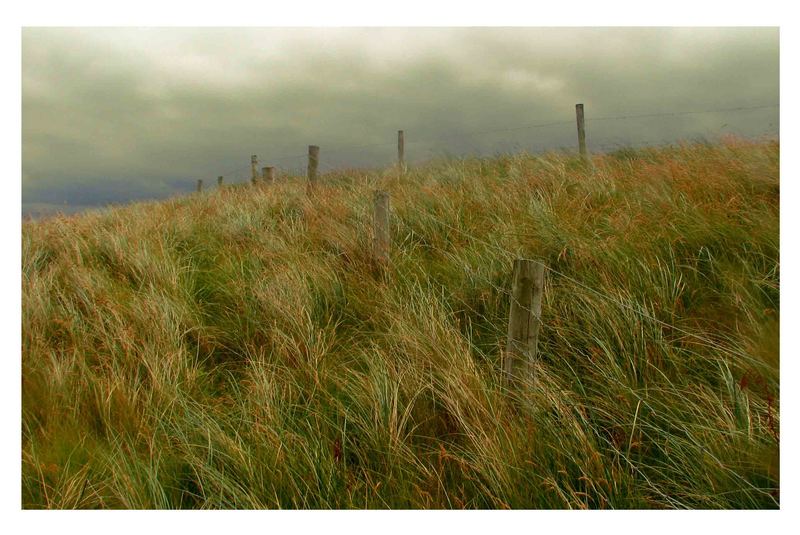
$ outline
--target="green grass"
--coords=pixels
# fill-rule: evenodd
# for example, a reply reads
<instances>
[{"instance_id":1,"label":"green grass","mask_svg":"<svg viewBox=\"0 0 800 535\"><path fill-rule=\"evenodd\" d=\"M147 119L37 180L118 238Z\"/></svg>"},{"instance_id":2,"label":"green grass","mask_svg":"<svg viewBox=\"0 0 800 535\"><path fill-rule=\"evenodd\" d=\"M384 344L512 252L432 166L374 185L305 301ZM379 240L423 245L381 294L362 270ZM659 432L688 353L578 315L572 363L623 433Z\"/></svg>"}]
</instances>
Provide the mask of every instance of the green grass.
<instances>
[{"instance_id":1,"label":"green grass","mask_svg":"<svg viewBox=\"0 0 800 535\"><path fill-rule=\"evenodd\" d=\"M519 155L431 162L400 177L394 170L329 173L311 198L298 177L264 188L229 187L183 198L22 224L22 495L24 508L774 508L779 506L779 145L730 139L719 143L623 151L594 157L591 169L569 154ZM518 257L538 258L548 266L535 384L514 392L503 388L499 373L506 332L512 260ZM392 192L392 264L382 276L370 260L372 189Z\"/></svg>"}]
</instances>

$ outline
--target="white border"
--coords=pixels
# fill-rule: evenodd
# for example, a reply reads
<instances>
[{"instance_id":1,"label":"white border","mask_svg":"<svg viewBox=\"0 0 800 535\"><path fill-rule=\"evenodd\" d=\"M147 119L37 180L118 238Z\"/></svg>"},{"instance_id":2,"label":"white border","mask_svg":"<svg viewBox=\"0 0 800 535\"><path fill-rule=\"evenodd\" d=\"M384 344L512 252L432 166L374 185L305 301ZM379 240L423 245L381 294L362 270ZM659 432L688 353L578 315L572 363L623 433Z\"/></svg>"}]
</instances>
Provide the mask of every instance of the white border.
<instances>
[{"instance_id":1,"label":"white border","mask_svg":"<svg viewBox=\"0 0 800 535\"><path fill-rule=\"evenodd\" d=\"M781 228L782 272L782 412L781 512L470 512L456 513L421 511L405 512L77 512L71 513L20 511L20 198L20 131L20 26L278 26L696 26L781 26L781 94L789 96L797 94L796 69L789 65L790 58L796 62L797 28L788 3L773 1L704 2L679 0L664 2L621 1L587 2L510 2L506 0L445 2L413 0L383 3L360 1L246 2L231 0L221 3L141 0L133 3L90 1L51 2L33 1L4 8L3 54L4 66L4 168L2 207L3 294L2 339L5 348L2 381L4 440L0 442L2 466L2 510L10 533L48 529L55 533L104 533L110 530L137 533L148 528L163 532L229 533L232 528L274 532L314 530L319 533L357 533L462 532L500 533L516 528L522 531L605 533L639 532L672 533L676 530L735 533L767 532L797 524L796 464L789 452L796 450L796 365L792 360L798 343L788 328L798 319L797 250L792 238L797 235L797 168L794 133L783 127L784 152L781 159L782 193ZM781 124L790 126L795 115L789 98L782 103Z\"/></svg>"}]
</instances>

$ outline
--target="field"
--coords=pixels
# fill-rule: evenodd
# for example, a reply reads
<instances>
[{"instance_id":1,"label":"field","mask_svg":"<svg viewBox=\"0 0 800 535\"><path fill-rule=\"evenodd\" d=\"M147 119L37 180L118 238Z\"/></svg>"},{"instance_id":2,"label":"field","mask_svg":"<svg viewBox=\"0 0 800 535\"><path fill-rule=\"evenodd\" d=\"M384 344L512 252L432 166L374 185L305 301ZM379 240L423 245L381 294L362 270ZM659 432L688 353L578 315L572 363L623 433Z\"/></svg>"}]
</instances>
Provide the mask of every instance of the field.
<instances>
[{"instance_id":1,"label":"field","mask_svg":"<svg viewBox=\"0 0 800 535\"><path fill-rule=\"evenodd\" d=\"M774 141L727 140L597 154L589 167L573 155L558 153L436 160L400 175L395 169L338 171L321 176L321 185L309 196L302 178L281 179L270 187L230 186L180 198L22 224L22 500L24 508L770 508L779 507L779 144ZM519 388L504 388L500 373L507 328L512 261L519 257L539 259L547 268L535 380ZM384 272L372 263L372 192L377 188L391 192L391 262Z\"/></svg>"}]
</instances>

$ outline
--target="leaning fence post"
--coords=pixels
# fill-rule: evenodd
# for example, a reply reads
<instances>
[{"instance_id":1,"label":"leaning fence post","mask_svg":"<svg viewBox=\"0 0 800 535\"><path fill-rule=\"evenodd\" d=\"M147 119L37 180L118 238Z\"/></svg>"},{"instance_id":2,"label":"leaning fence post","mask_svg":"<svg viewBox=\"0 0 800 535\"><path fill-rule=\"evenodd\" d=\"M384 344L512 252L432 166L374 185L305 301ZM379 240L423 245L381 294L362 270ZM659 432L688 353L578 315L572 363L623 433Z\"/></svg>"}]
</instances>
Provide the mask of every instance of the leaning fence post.
<instances>
[{"instance_id":1,"label":"leaning fence post","mask_svg":"<svg viewBox=\"0 0 800 535\"><path fill-rule=\"evenodd\" d=\"M319 146L309 145L308 148L308 166L307 173L308 181L310 186L315 186L317 179L317 172L319 160Z\"/></svg>"},{"instance_id":2,"label":"leaning fence post","mask_svg":"<svg viewBox=\"0 0 800 535\"><path fill-rule=\"evenodd\" d=\"M398 130L398 166L400 171L403 172L405 171L404 154L404 130Z\"/></svg>"},{"instance_id":3,"label":"leaning fence post","mask_svg":"<svg viewBox=\"0 0 800 535\"><path fill-rule=\"evenodd\" d=\"M274 167L270 166L262 167L262 180L267 183L274 183Z\"/></svg>"},{"instance_id":4,"label":"leaning fence post","mask_svg":"<svg viewBox=\"0 0 800 535\"><path fill-rule=\"evenodd\" d=\"M524 259L515 259L513 267L513 282L509 315L507 345L503 363L504 383L509 385L517 381L532 378L537 349L537 344L541 321L541 310L544 281L544 265L536 261Z\"/></svg>"},{"instance_id":5,"label":"leaning fence post","mask_svg":"<svg viewBox=\"0 0 800 535\"><path fill-rule=\"evenodd\" d=\"M579 152L582 159L587 161L587 158L585 128L584 111L584 105L581 103L575 105L578 135Z\"/></svg>"},{"instance_id":6,"label":"leaning fence post","mask_svg":"<svg viewBox=\"0 0 800 535\"><path fill-rule=\"evenodd\" d=\"M374 193L373 245L373 255L377 265L383 267L387 265L389 260L390 238L390 223L389 192L377 189Z\"/></svg>"},{"instance_id":7,"label":"leaning fence post","mask_svg":"<svg viewBox=\"0 0 800 535\"><path fill-rule=\"evenodd\" d=\"M258 178L258 169L257 171L258 164L257 155L251 155L251 181L254 186L257 182Z\"/></svg>"},{"instance_id":8,"label":"leaning fence post","mask_svg":"<svg viewBox=\"0 0 800 535\"><path fill-rule=\"evenodd\" d=\"M202 179L198 179L197 184L197 192L201 192L202 191L203 181Z\"/></svg>"},{"instance_id":9,"label":"leaning fence post","mask_svg":"<svg viewBox=\"0 0 800 535\"><path fill-rule=\"evenodd\" d=\"M218 183L218 187L222 187L223 183L223 176L218 176L217 183Z\"/></svg>"}]
</instances>

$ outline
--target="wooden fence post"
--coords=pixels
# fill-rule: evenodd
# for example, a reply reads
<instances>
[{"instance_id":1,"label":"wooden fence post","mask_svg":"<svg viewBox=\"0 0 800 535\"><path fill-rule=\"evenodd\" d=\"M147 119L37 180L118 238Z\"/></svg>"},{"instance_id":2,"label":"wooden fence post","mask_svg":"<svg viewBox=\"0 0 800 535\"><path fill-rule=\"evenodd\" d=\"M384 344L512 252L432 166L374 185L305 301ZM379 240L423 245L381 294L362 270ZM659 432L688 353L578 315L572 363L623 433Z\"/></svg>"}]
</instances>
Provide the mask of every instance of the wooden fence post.
<instances>
[{"instance_id":1,"label":"wooden fence post","mask_svg":"<svg viewBox=\"0 0 800 535\"><path fill-rule=\"evenodd\" d=\"M251 155L251 180L253 185L257 184L258 176L258 169L257 171L258 164L257 155Z\"/></svg>"},{"instance_id":2,"label":"wooden fence post","mask_svg":"<svg viewBox=\"0 0 800 535\"><path fill-rule=\"evenodd\" d=\"M541 323L541 310L544 281L544 265L536 261L523 259L516 259L513 266L513 285L511 295L506 352L503 361L504 383L508 386L518 381L532 378L536 356L538 336Z\"/></svg>"},{"instance_id":3,"label":"wooden fence post","mask_svg":"<svg viewBox=\"0 0 800 535\"><path fill-rule=\"evenodd\" d=\"M274 167L270 166L262 167L262 180L267 183L271 184L274 183Z\"/></svg>"},{"instance_id":4,"label":"wooden fence post","mask_svg":"<svg viewBox=\"0 0 800 535\"><path fill-rule=\"evenodd\" d=\"M575 106L577 123L579 151L580 155L583 160L587 160L585 128L584 113L584 106L582 103Z\"/></svg>"},{"instance_id":5,"label":"wooden fence post","mask_svg":"<svg viewBox=\"0 0 800 535\"><path fill-rule=\"evenodd\" d=\"M319 160L319 146L309 145L308 148L308 167L307 174L309 185L313 187L317 181L317 172Z\"/></svg>"},{"instance_id":6,"label":"wooden fence post","mask_svg":"<svg viewBox=\"0 0 800 535\"><path fill-rule=\"evenodd\" d=\"M398 165L401 172L405 172L404 153L404 130L398 130Z\"/></svg>"},{"instance_id":7,"label":"wooden fence post","mask_svg":"<svg viewBox=\"0 0 800 535\"><path fill-rule=\"evenodd\" d=\"M202 179L198 179L197 184L197 192L201 192L202 190L203 185L203 181Z\"/></svg>"},{"instance_id":8,"label":"wooden fence post","mask_svg":"<svg viewBox=\"0 0 800 535\"><path fill-rule=\"evenodd\" d=\"M223 176L218 176L217 183L218 181L218 187L222 187L223 183Z\"/></svg>"},{"instance_id":9,"label":"wooden fence post","mask_svg":"<svg viewBox=\"0 0 800 535\"><path fill-rule=\"evenodd\" d=\"M373 232L373 255L377 265L383 267L387 265L389 261L390 239L390 218L389 195L388 191L376 190L374 193L374 209Z\"/></svg>"}]
</instances>

